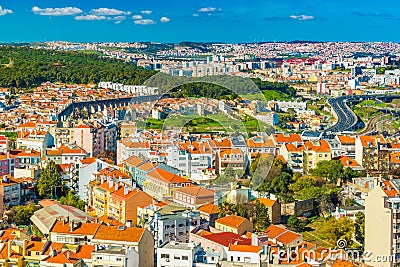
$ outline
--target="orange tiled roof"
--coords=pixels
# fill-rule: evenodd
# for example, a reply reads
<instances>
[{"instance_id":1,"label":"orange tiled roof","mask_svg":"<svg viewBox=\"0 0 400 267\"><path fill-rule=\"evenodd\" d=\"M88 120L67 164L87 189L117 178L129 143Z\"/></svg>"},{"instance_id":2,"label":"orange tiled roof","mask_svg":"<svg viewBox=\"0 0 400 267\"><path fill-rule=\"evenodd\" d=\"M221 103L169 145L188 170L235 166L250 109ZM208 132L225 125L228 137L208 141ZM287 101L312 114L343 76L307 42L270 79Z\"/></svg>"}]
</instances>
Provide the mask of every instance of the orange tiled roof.
<instances>
[{"instance_id":1,"label":"orange tiled roof","mask_svg":"<svg viewBox=\"0 0 400 267\"><path fill-rule=\"evenodd\" d=\"M145 230L144 228L128 227L124 227L123 229L125 230L118 230L118 226L100 226L93 238L93 239L100 240L118 241L133 242L139 242L141 239Z\"/></svg>"},{"instance_id":2,"label":"orange tiled roof","mask_svg":"<svg viewBox=\"0 0 400 267\"><path fill-rule=\"evenodd\" d=\"M190 185L185 187L177 189L176 192L182 193L196 197L210 196L214 196L214 191L206 189L202 187L193 185Z\"/></svg>"},{"instance_id":3,"label":"orange tiled roof","mask_svg":"<svg viewBox=\"0 0 400 267\"><path fill-rule=\"evenodd\" d=\"M280 143L287 143L302 142L301 136L298 134L274 134L275 142Z\"/></svg>"},{"instance_id":4,"label":"orange tiled roof","mask_svg":"<svg viewBox=\"0 0 400 267\"><path fill-rule=\"evenodd\" d=\"M77 254L72 251L68 250L56 255L57 256L50 257L46 260L48 264L49 263L60 264L64 264L68 263L70 264L74 264L81 260L81 259Z\"/></svg>"},{"instance_id":5,"label":"orange tiled roof","mask_svg":"<svg viewBox=\"0 0 400 267\"><path fill-rule=\"evenodd\" d=\"M315 142L310 141L306 141L304 144L307 150L312 150L316 152L329 153L331 152L331 150L330 146L328 142L324 140L320 140L318 141L313 141Z\"/></svg>"},{"instance_id":6,"label":"orange tiled roof","mask_svg":"<svg viewBox=\"0 0 400 267\"><path fill-rule=\"evenodd\" d=\"M345 167L361 167L361 165L354 159L350 158L346 156L339 156L341 157L337 157L333 159L340 161L343 165Z\"/></svg>"},{"instance_id":7,"label":"orange tiled roof","mask_svg":"<svg viewBox=\"0 0 400 267\"><path fill-rule=\"evenodd\" d=\"M82 164L88 165L93 163L96 162L96 158L90 157L89 158L85 158L80 160Z\"/></svg>"},{"instance_id":8,"label":"orange tiled roof","mask_svg":"<svg viewBox=\"0 0 400 267\"><path fill-rule=\"evenodd\" d=\"M354 137L342 135L338 135L338 137L339 141L343 144L350 145L355 145L355 142L356 138Z\"/></svg>"},{"instance_id":9,"label":"orange tiled roof","mask_svg":"<svg viewBox=\"0 0 400 267\"><path fill-rule=\"evenodd\" d=\"M389 181L384 180L382 181L384 186L383 189L387 196L390 197L399 196L399 193L395 186L393 186L393 184Z\"/></svg>"},{"instance_id":10,"label":"orange tiled roof","mask_svg":"<svg viewBox=\"0 0 400 267\"><path fill-rule=\"evenodd\" d=\"M229 215L223 218L219 218L221 219L216 220L216 224L217 223L228 226L233 228L237 228L247 220L248 219L235 215Z\"/></svg>"},{"instance_id":11,"label":"orange tiled roof","mask_svg":"<svg viewBox=\"0 0 400 267\"><path fill-rule=\"evenodd\" d=\"M55 223L50 232L59 233L63 233L81 235L94 235L100 225L96 223L76 222L74 222L75 226L75 227L71 232L71 226L72 222L66 223L65 223L61 220L60 220Z\"/></svg>"},{"instance_id":12,"label":"orange tiled roof","mask_svg":"<svg viewBox=\"0 0 400 267\"><path fill-rule=\"evenodd\" d=\"M261 246L245 245L237 245L231 244L229 247L229 251L245 252L258 253L260 252L262 248Z\"/></svg>"},{"instance_id":13,"label":"orange tiled roof","mask_svg":"<svg viewBox=\"0 0 400 267\"><path fill-rule=\"evenodd\" d=\"M215 205L211 203L207 203L209 204L205 204L201 206L196 210L198 210L204 213L211 214L215 214L219 212L219 210L218 206Z\"/></svg>"},{"instance_id":14,"label":"orange tiled roof","mask_svg":"<svg viewBox=\"0 0 400 267\"><path fill-rule=\"evenodd\" d=\"M267 207L271 207L275 204L276 200L269 199L263 198L259 198L257 199L261 202L260 203Z\"/></svg>"},{"instance_id":15,"label":"orange tiled roof","mask_svg":"<svg viewBox=\"0 0 400 267\"><path fill-rule=\"evenodd\" d=\"M378 141L383 144L386 143L388 143L386 139L381 135L376 135L378 136L359 136L359 138L363 147L376 146L377 146Z\"/></svg>"},{"instance_id":16,"label":"orange tiled roof","mask_svg":"<svg viewBox=\"0 0 400 267\"><path fill-rule=\"evenodd\" d=\"M149 175L155 178L161 179L167 182L172 183L186 183L190 182L190 181L180 176L164 170L159 168L156 169L149 173Z\"/></svg>"},{"instance_id":17,"label":"orange tiled roof","mask_svg":"<svg viewBox=\"0 0 400 267\"><path fill-rule=\"evenodd\" d=\"M268 234L268 238L275 239L276 239L276 241L284 244L288 244L300 237L301 237L301 235L297 233L291 231L287 229L279 227L275 225L271 225L264 231Z\"/></svg>"}]
</instances>

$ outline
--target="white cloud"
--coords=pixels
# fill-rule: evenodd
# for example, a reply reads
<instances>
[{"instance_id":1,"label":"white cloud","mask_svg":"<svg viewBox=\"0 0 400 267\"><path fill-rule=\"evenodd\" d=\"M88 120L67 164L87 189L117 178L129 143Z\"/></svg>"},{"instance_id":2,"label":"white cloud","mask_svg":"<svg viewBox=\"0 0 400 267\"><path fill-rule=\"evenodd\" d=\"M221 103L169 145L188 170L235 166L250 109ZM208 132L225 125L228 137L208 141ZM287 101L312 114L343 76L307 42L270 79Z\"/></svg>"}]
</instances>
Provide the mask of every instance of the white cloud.
<instances>
[{"instance_id":1,"label":"white cloud","mask_svg":"<svg viewBox=\"0 0 400 267\"><path fill-rule=\"evenodd\" d=\"M160 20L161 23L165 23L170 22L170 19L167 17L161 17Z\"/></svg>"},{"instance_id":2,"label":"white cloud","mask_svg":"<svg viewBox=\"0 0 400 267\"><path fill-rule=\"evenodd\" d=\"M199 15L195 13L191 16L195 17L199 17Z\"/></svg>"},{"instance_id":3,"label":"white cloud","mask_svg":"<svg viewBox=\"0 0 400 267\"><path fill-rule=\"evenodd\" d=\"M212 12L217 11L217 8L213 7L205 7L201 8L197 11L202 12ZM218 10L220 10L219 8Z\"/></svg>"},{"instance_id":4,"label":"white cloud","mask_svg":"<svg viewBox=\"0 0 400 267\"><path fill-rule=\"evenodd\" d=\"M126 19L126 16L117 16L109 18L108 17L109 20L122 21Z\"/></svg>"},{"instance_id":5,"label":"white cloud","mask_svg":"<svg viewBox=\"0 0 400 267\"><path fill-rule=\"evenodd\" d=\"M141 20L143 17L140 15L134 15L131 17L135 20Z\"/></svg>"},{"instance_id":6,"label":"white cloud","mask_svg":"<svg viewBox=\"0 0 400 267\"><path fill-rule=\"evenodd\" d=\"M105 20L106 18L105 16L93 15L83 15L81 16L76 16L75 19L76 20L80 21L85 20L90 21Z\"/></svg>"},{"instance_id":7,"label":"white cloud","mask_svg":"<svg viewBox=\"0 0 400 267\"><path fill-rule=\"evenodd\" d=\"M299 20L313 20L314 18L313 16L305 15L298 15L300 16L294 15L290 15L292 16L288 16L292 19Z\"/></svg>"},{"instance_id":8,"label":"white cloud","mask_svg":"<svg viewBox=\"0 0 400 267\"><path fill-rule=\"evenodd\" d=\"M118 20L113 23L117 25L119 24L123 21L122 20Z\"/></svg>"},{"instance_id":9,"label":"white cloud","mask_svg":"<svg viewBox=\"0 0 400 267\"><path fill-rule=\"evenodd\" d=\"M148 25L155 24L155 22L153 20L149 19L143 19L141 20L135 20L134 23L138 25Z\"/></svg>"},{"instance_id":10,"label":"white cloud","mask_svg":"<svg viewBox=\"0 0 400 267\"><path fill-rule=\"evenodd\" d=\"M76 7L72 7L54 8L43 8L43 9L36 6L35 5L32 9L32 12L39 15L50 16L61 16L74 15L81 14L83 11L80 9Z\"/></svg>"},{"instance_id":11,"label":"white cloud","mask_svg":"<svg viewBox=\"0 0 400 267\"><path fill-rule=\"evenodd\" d=\"M13 12L12 10L3 8L4 7L0 6L0 16L3 16L8 14L12 14Z\"/></svg>"},{"instance_id":12,"label":"white cloud","mask_svg":"<svg viewBox=\"0 0 400 267\"><path fill-rule=\"evenodd\" d=\"M150 10L142 10L141 13L144 14L148 15L152 14L152 11Z\"/></svg>"},{"instance_id":13,"label":"white cloud","mask_svg":"<svg viewBox=\"0 0 400 267\"><path fill-rule=\"evenodd\" d=\"M97 9L92 9L91 12L92 13L96 15L109 16L126 15L130 15L131 13L132 12L119 10L112 8L99 8Z\"/></svg>"}]
</instances>

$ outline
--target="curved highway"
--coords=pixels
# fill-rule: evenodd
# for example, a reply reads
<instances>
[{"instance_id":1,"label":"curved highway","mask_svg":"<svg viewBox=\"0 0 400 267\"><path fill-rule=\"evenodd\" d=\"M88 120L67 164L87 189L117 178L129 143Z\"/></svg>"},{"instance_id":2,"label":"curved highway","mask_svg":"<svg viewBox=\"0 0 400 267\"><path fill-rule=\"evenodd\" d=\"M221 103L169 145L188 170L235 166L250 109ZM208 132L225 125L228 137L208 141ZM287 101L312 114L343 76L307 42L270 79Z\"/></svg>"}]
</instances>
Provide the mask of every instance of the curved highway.
<instances>
[{"instance_id":1,"label":"curved highway","mask_svg":"<svg viewBox=\"0 0 400 267\"><path fill-rule=\"evenodd\" d=\"M333 98L328 99L327 102L332 108L335 114L337 121L333 126L325 130L326 133L337 133L345 131L354 131L359 121L359 119L352 109L347 105L347 101L350 100L384 99L385 100L397 98L400 98L400 95L386 94L388 95L361 95L357 96L353 95L349 96L341 96Z\"/></svg>"},{"instance_id":2,"label":"curved highway","mask_svg":"<svg viewBox=\"0 0 400 267\"><path fill-rule=\"evenodd\" d=\"M341 97L332 98L328 99L328 103L332 108L338 121L331 127L324 132L336 133L346 131L352 131L358 123L358 118L357 116L346 103L348 99L352 99L352 96L339 96Z\"/></svg>"}]
</instances>

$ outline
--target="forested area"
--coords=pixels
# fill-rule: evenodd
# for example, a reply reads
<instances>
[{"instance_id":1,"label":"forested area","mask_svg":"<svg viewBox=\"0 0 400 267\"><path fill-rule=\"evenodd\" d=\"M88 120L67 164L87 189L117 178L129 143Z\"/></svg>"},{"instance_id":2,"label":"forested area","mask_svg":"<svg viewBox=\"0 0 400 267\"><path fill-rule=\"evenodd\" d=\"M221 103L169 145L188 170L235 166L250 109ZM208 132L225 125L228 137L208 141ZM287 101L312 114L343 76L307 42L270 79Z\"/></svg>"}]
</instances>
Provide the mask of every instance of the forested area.
<instances>
[{"instance_id":1,"label":"forested area","mask_svg":"<svg viewBox=\"0 0 400 267\"><path fill-rule=\"evenodd\" d=\"M29 88L37 86L44 82L88 83L91 82L97 83L101 80L106 81L113 81L128 84L141 84L156 72L140 68L131 63L125 63L117 60L99 57L98 55L79 52L64 52L38 49L34 49L27 47L20 47L2 46L0 50L0 86L6 87Z\"/></svg>"}]
</instances>

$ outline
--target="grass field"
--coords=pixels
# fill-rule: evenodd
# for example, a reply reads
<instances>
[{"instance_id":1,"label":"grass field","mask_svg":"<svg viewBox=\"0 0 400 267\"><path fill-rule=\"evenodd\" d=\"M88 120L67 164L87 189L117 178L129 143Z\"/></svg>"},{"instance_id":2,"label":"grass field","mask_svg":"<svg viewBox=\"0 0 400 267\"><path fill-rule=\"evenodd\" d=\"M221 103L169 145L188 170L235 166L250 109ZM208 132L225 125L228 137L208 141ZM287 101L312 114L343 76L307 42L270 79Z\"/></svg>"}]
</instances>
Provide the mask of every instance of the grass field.
<instances>
[{"instance_id":1,"label":"grass field","mask_svg":"<svg viewBox=\"0 0 400 267\"><path fill-rule=\"evenodd\" d=\"M325 237L323 233L323 228L326 221L326 219L321 217L319 217L314 220L307 225L307 230L301 233L306 241L312 242L320 246L330 247L334 247L335 245L328 242L327 242Z\"/></svg>"},{"instance_id":2,"label":"grass field","mask_svg":"<svg viewBox=\"0 0 400 267\"><path fill-rule=\"evenodd\" d=\"M261 92L263 93L256 93L241 95L242 98L245 98L249 100L261 100L261 101L265 99L267 101L274 100L278 100L283 101L292 100L293 98L284 93L274 90L265 90Z\"/></svg>"}]
</instances>

